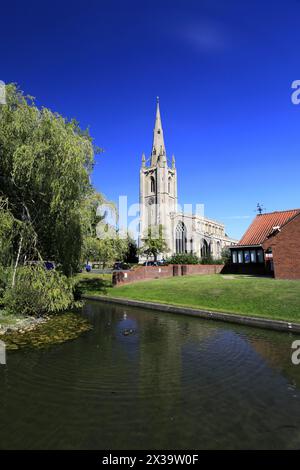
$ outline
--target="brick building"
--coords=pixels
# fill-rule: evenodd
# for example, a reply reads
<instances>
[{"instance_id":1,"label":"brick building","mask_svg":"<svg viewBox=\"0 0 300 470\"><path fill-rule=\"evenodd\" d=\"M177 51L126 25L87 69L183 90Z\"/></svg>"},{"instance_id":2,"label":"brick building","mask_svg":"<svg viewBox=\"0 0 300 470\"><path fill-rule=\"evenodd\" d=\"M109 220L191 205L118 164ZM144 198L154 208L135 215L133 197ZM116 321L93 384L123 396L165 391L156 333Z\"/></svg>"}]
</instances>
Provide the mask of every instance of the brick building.
<instances>
[{"instance_id":1,"label":"brick building","mask_svg":"<svg viewBox=\"0 0 300 470\"><path fill-rule=\"evenodd\" d=\"M270 213L257 215L237 246L231 248L231 263L230 270L232 273L253 274L271 274L280 279L300 279L300 209L285 211L278 211Z\"/></svg>"}]
</instances>

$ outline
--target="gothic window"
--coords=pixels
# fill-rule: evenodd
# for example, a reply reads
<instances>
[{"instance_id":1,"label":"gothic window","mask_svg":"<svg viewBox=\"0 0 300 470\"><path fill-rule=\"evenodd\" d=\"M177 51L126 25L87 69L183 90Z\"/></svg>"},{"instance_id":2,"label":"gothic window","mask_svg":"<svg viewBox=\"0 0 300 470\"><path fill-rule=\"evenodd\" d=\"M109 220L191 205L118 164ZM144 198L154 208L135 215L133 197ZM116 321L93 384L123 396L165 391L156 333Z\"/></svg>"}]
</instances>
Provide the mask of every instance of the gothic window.
<instances>
[{"instance_id":1,"label":"gothic window","mask_svg":"<svg viewBox=\"0 0 300 470\"><path fill-rule=\"evenodd\" d=\"M155 180L153 176L151 176L150 183L150 187L151 193L155 193Z\"/></svg>"},{"instance_id":2,"label":"gothic window","mask_svg":"<svg viewBox=\"0 0 300 470\"><path fill-rule=\"evenodd\" d=\"M186 253L187 251L186 246L187 248L187 236L185 224L182 222L178 222L176 229L176 253Z\"/></svg>"},{"instance_id":3,"label":"gothic window","mask_svg":"<svg viewBox=\"0 0 300 470\"><path fill-rule=\"evenodd\" d=\"M205 239L204 239L202 243L201 252L201 257L204 258L208 257L210 253L210 246Z\"/></svg>"},{"instance_id":4,"label":"gothic window","mask_svg":"<svg viewBox=\"0 0 300 470\"><path fill-rule=\"evenodd\" d=\"M171 177L169 177L168 180L168 192L170 195L171 191Z\"/></svg>"}]
</instances>

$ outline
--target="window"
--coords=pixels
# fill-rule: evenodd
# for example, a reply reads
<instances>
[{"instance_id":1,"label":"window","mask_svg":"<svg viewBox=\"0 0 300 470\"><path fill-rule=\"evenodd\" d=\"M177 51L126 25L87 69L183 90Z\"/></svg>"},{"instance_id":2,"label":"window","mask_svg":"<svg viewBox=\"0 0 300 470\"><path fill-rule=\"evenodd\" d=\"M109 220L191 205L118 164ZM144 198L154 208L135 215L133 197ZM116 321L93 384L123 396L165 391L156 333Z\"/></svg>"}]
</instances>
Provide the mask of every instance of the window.
<instances>
[{"instance_id":1,"label":"window","mask_svg":"<svg viewBox=\"0 0 300 470\"><path fill-rule=\"evenodd\" d=\"M201 258L205 258L209 256L210 252L210 246L205 239L204 239L202 243L201 250Z\"/></svg>"},{"instance_id":2,"label":"window","mask_svg":"<svg viewBox=\"0 0 300 470\"><path fill-rule=\"evenodd\" d=\"M257 262L256 257L256 250L252 250L251 249L250 254L251 263L255 263Z\"/></svg>"},{"instance_id":3,"label":"window","mask_svg":"<svg viewBox=\"0 0 300 470\"><path fill-rule=\"evenodd\" d=\"M263 263L264 261L264 257L263 250L259 249L258 251L257 249L257 259L258 263Z\"/></svg>"},{"instance_id":4,"label":"window","mask_svg":"<svg viewBox=\"0 0 300 470\"><path fill-rule=\"evenodd\" d=\"M186 228L183 222L178 222L176 229L176 253L185 253L187 252L186 247L187 243L186 232Z\"/></svg>"},{"instance_id":5,"label":"window","mask_svg":"<svg viewBox=\"0 0 300 470\"><path fill-rule=\"evenodd\" d=\"M249 250L245 250L244 253L244 257L245 263L250 263L250 254Z\"/></svg>"},{"instance_id":6,"label":"window","mask_svg":"<svg viewBox=\"0 0 300 470\"><path fill-rule=\"evenodd\" d=\"M172 192L171 191L171 177L169 177L168 180L168 193Z\"/></svg>"},{"instance_id":7,"label":"window","mask_svg":"<svg viewBox=\"0 0 300 470\"><path fill-rule=\"evenodd\" d=\"M232 261L235 265L238 261L237 254L237 251L232 251Z\"/></svg>"},{"instance_id":8,"label":"window","mask_svg":"<svg viewBox=\"0 0 300 470\"><path fill-rule=\"evenodd\" d=\"M243 251L241 250L239 251L238 252L238 263L241 263L239 264L243 263Z\"/></svg>"},{"instance_id":9,"label":"window","mask_svg":"<svg viewBox=\"0 0 300 470\"><path fill-rule=\"evenodd\" d=\"M154 177L151 177L150 182L150 187L151 193L155 193L155 181Z\"/></svg>"}]
</instances>

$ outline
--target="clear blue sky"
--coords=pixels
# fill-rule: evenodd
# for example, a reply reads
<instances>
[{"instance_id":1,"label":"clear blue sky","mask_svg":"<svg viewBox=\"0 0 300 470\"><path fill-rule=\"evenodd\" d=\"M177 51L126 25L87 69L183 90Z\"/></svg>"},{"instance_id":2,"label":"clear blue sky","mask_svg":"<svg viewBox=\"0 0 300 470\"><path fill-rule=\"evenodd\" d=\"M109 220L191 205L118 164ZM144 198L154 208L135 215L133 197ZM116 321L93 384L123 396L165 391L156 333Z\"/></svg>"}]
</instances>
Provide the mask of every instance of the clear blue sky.
<instances>
[{"instance_id":1,"label":"clear blue sky","mask_svg":"<svg viewBox=\"0 0 300 470\"><path fill-rule=\"evenodd\" d=\"M291 104L291 83L300 77L299 47L300 41L300 0L268 1L215 0L87 1L27 1L2 2L0 13L0 78L6 82L17 82L26 93L36 96L38 104L46 106L68 117L77 117L82 127L89 127L96 144L104 148L106 153L98 157L93 176L94 185L110 199L116 201L119 194L128 194L130 203L137 202L141 153L150 154L154 121L156 95L160 96L161 110L168 156L175 154L178 171L179 198L182 203L204 203L206 216L225 222L229 235L239 238L252 220L257 202L262 202L268 211L288 209L299 207L300 106Z\"/></svg>"}]
</instances>

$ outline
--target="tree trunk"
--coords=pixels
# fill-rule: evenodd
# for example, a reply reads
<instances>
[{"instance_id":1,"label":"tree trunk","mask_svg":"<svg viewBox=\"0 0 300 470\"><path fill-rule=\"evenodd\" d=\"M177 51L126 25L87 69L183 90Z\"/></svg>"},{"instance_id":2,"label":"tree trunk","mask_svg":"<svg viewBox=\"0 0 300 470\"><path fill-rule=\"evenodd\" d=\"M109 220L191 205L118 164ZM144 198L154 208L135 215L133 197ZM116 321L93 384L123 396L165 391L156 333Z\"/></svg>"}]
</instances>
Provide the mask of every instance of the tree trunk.
<instances>
[{"instance_id":1,"label":"tree trunk","mask_svg":"<svg viewBox=\"0 0 300 470\"><path fill-rule=\"evenodd\" d=\"M19 245L16 261L14 268L12 280L12 288L16 287L15 286L15 283L16 273L18 265L21 252L23 240L23 235L21 235Z\"/></svg>"}]
</instances>

